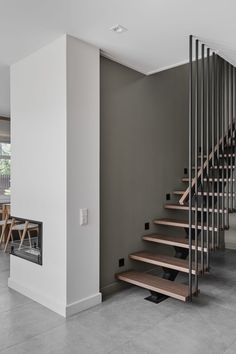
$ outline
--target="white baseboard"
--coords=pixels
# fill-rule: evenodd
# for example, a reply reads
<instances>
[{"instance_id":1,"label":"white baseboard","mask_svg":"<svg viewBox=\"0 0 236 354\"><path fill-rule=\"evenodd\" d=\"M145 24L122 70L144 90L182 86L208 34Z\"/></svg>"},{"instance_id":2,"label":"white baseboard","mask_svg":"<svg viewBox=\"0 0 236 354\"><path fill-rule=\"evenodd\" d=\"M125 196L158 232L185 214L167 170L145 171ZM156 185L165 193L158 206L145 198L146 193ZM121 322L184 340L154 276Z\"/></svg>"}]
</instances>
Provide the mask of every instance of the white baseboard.
<instances>
[{"instance_id":1,"label":"white baseboard","mask_svg":"<svg viewBox=\"0 0 236 354\"><path fill-rule=\"evenodd\" d=\"M40 294L39 292L29 288L17 282L10 278L8 278L8 287L12 289L37 302L51 310L55 312L64 317L66 317L66 308L65 304L57 303L55 300L45 296L44 294Z\"/></svg>"},{"instance_id":2,"label":"white baseboard","mask_svg":"<svg viewBox=\"0 0 236 354\"><path fill-rule=\"evenodd\" d=\"M102 301L102 295L100 292L96 294L83 299L72 303L66 306L66 317L68 317L85 310L97 305L101 303Z\"/></svg>"},{"instance_id":3,"label":"white baseboard","mask_svg":"<svg viewBox=\"0 0 236 354\"><path fill-rule=\"evenodd\" d=\"M39 303L44 306L53 311L64 317L68 317L101 303L102 299L101 293L96 294L86 298L67 305L61 303L57 303L55 300L45 296L44 294L40 294L39 292L24 286L16 282L12 279L8 277L8 286L12 289Z\"/></svg>"}]
</instances>

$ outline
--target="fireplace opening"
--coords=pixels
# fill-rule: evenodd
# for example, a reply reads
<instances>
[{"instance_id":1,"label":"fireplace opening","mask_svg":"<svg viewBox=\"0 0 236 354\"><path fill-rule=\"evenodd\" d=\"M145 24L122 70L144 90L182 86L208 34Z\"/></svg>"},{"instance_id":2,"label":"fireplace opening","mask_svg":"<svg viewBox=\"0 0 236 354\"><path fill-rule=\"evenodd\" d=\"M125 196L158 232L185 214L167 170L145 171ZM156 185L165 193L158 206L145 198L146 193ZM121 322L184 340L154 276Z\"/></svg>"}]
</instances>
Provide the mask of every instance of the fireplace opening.
<instances>
[{"instance_id":1,"label":"fireplace opening","mask_svg":"<svg viewBox=\"0 0 236 354\"><path fill-rule=\"evenodd\" d=\"M16 256L37 264L42 265L42 259L43 259L42 255L43 247L42 249L43 239L43 226L42 222L38 221L11 216L13 223L10 227L12 228L9 230L11 237L11 241L10 245L11 249L10 251L11 255Z\"/></svg>"}]
</instances>

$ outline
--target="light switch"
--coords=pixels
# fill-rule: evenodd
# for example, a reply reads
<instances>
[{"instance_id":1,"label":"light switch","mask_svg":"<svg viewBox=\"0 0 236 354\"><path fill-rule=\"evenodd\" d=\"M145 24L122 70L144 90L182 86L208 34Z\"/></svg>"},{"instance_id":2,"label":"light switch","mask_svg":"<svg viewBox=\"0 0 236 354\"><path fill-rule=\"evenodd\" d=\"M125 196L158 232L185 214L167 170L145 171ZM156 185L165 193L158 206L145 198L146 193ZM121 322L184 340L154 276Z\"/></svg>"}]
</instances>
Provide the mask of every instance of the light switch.
<instances>
[{"instance_id":1,"label":"light switch","mask_svg":"<svg viewBox=\"0 0 236 354\"><path fill-rule=\"evenodd\" d=\"M84 209L80 209L80 223L81 227L83 225L87 225L88 223L88 209L86 208L82 208Z\"/></svg>"}]
</instances>

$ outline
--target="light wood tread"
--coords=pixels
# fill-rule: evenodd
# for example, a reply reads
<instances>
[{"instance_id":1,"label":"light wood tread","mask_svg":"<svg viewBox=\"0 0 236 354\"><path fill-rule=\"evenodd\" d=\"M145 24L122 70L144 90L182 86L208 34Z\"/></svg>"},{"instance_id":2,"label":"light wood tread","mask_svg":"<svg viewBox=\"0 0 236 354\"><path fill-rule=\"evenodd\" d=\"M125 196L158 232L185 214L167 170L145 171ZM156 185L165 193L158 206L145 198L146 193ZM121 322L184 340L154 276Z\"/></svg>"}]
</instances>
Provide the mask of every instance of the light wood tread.
<instances>
[{"instance_id":1,"label":"light wood tread","mask_svg":"<svg viewBox=\"0 0 236 354\"><path fill-rule=\"evenodd\" d=\"M218 193L217 195L217 192L211 193L213 192L206 193L208 192L205 192L201 193L203 192L198 192L199 197L200 196L203 194L205 196L210 195L208 196L213 196L217 197ZM231 197L231 193L219 193L219 196L222 197L222 196L227 197L227 194L230 198ZM235 197L235 193L233 193L232 196Z\"/></svg>"},{"instance_id":2,"label":"light wood tread","mask_svg":"<svg viewBox=\"0 0 236 354\"><path fill-rule=\"evenodd\" d=\"M143 236L143 240L151 242L173 246L189 249L189 241L187 238L174 236L164 235L154 234L151 234ZM195 242L196 241L192 240L192 249L195 250ZM198 250L201 251L202 249L201 245L198 245ZM205 245L204 250L204 252L207 252L207 249Z\"/></svg>"},{"instance_id":3,"label":"light wood tread","mask_svg":"<svg viewBox=\"0 0 236 354\"><path fill-rule=\"evenodd\" d=\"M189 205L183 204L184 205L178 204L165 204L165 206L163 206L167 209L170 209L184 211L188 211L189 209ZM209 213L213 213L211 212L217 213L218 211L217 209L215 209L209 208ZM207 212L207 208L205 206L203 209L204 212ZM195 211L196 209L193 205L192 207L192 211ZM202 211L201 207L198 207L197 211ZM219 212L220 213L224 212L223 211L223 209L219 209ZM224 209L225 214L226 213L226 209Z\"/></svg>"},{"instance_id":4,"label":"light wood tread","mask_svg":"<svg viewBox=\"0 0 236 354\"><path fill-rule=\"evenodd\" d=\"M226 157L235 157L235 153L231 154L232 153L226 154L228 153L224 153L224 156L222 153L220 153L219 156L221 159L223 156ZM203 158L206 159L207 157L207 155L203 155ZM199 155L198 158L201 159L201 155Z\"/></svg>"},{"instance_id":5,"label":"light wood tread","mask_svg":"<svg viewBox=\"0 0 236 354\"><path fill-rule=\"evenodd\" d=\"M232 169L230 168L235 169L235 165L228 165L228 167L226 163L225 165L216 166L212 166L211 168L218 169L218 168L221 169Z\"/></svg>"},{"instance_id":6,"label":"light wood tread","mask_svg":"<svg viewBox=\"0 0 236 354\"><path fill-rule=\"evenodd\" d=\"M18 224L13 226L12 229L13 230L21 231L24 230L25 226L25 223L21 224ZM29 223L27 227L27 230L37 229L38 228L38 224L30 223Z\"/></svg>"},{"instance_id":7,"label":"light wood tread","mask_svg":"<svg viewBox=\"0 0 236 354\"><path fill-rule=\"evenodd\" d=\"M147 251L138 251L140 252L133 253L129 255L130 259L147 263L176 270L186 273L189 273L189 261L187 260L182 259L165 255L161 254L154 253ZM192 274L195 274L195 265L193 262L192 270ZM198 267L198 273L200 274L201 273L200 264Z\"/></svg>"},{"instance_id":8,"label":"light wood tread","mask_svg":"<svg viewBox=\"0 0 236 354\"><path fill-rule=\"evenodd\" d=\"M198 194L200 197L203 193L203 196L208 196L206 195L212 196L216 196L218 195L217 192L211 193L213 192L205 192L201 193L203 192L198 192ZM172 194L177 195L183 195L185 192L185 190L177 190L172 192L174 193ZM219 196L222 197L223 195L223 193L219 193ZM231 193L228 193L228 196L231 197ZM227 193L224 193L225 198L227 195ZM233 193L233 197L235 197L235 193ZM195 194L194 192L193 194Z\"/></svg>"},{"instance_id":9,"label":"light wood tread","mask_svg":"<svg viewBox=\"0 0 236 354\"><path fill-rule=\"evenodd\" d=\"M209 178L208 181L212 183L213 182L217 182L217 181L221 182L225 181L223 182L227 182L227 180L225 177L224 179L220 178ZM182 182L187 183L189 183L189 178L187 177L183 177L182 180ZM233 179L230 179L229 177L228 182L235 182L235 181L234 177ZM204 178L204 182L207 182L207 178Z\"/></svg>"},{"instance_id":10,"label":"light wood tread","mask_svg":"<svg viewBox=\"0 0 236 354\"><path fill-rule=\"evenodd\" d=\"M122 273L116 274L116 278L126 282L146 289L152 291L160 293L164 295L169 296L178 300L187 301L189 297L189 288L187 285L175 282L158 277L147 273L130 270Z\"/></svg>"},{"instance_id":11,"label":"light wood tread","mask_svg":"<svg viewBox=\"0 0 236 354\"><path fill-rule=\"evenodd\" d=\"M187 228L189 227L189 223L188 220L171 219L167 218L161 218L163 219L158 219L153 221L154 224L168 226L172 226L176 227ZM200 231L202 227L201 224L201 223L198 223L197 227ZM205 223L203 226L204 230L207 230L207 227ZM195 224L192 224L192 228L195 229ZM212 226L209 226L209 230L212 231ZM215 225L214 230L215 231L217 231L217 227Z\"/></svg>"},{"instance_id":12,"label":"light wood tread","mask_svg":"<svg viewBox=\"0 0 236 354\"><path fill-rule=\"evenodd\" d=\"M172 194L177 195L183 195L185 193L185 189L184 191L182 190L176 190L172 192L174 193Z\"/></svg>"},{"instance_id":13,"label":"light wood tread","mask_svg":"<svg viewBox=\"0 0 236 354\"><path fill-rule=\"evenodd\" d=\"M234 169L236 167L233 165L221 165L219 166L210 166L210 169L219 169L217 168L222 169L232 169L230 168ZM197 168L194 166L191 168L194 170ZM201 168L201 166L198 166L199 171Z\"/></svg>"}]
</instances>

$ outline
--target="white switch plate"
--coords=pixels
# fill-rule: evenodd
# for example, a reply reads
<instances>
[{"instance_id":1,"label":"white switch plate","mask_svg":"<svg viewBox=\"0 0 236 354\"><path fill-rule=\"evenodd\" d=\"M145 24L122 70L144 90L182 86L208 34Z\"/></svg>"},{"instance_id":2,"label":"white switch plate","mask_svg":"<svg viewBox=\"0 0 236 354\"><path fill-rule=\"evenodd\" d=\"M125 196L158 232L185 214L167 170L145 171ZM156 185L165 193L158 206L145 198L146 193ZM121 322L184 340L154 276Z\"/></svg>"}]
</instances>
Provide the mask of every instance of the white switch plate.
<instances>
[{"instance_id":1,"label":"white switch plate","mask_svg":"<svg viewBox=\"0 0 236 354\"><path fill-rule=\"evenodd\" d=\"M82 208L84 209L80 209L80 223L81 227L83 225L87 225L88 223L88 209L86 208Z\"/></svg>"}]
</instances>

